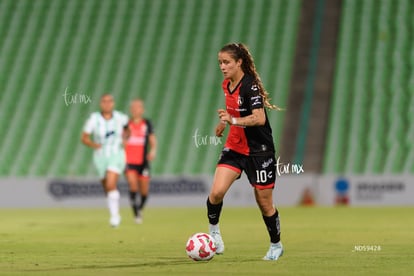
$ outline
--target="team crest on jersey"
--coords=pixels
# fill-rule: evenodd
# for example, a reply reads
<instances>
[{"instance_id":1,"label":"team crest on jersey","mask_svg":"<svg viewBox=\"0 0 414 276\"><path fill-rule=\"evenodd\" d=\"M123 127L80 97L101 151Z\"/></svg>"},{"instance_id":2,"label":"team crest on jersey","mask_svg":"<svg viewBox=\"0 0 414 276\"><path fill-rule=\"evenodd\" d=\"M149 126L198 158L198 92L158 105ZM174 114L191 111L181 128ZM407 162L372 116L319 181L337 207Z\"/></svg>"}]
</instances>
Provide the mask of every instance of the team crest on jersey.
<instances>
[{"instance_id":1,"label":"team crest on jersey","mask_svg":"<svg viewBox=\"0 0 414 276\"><path fill-rule=\"evenodd\" d=\"M237 101L239 106L243 105L244 100L243 97L239 96L238 97Z\"/></svg>"}]
</instances>

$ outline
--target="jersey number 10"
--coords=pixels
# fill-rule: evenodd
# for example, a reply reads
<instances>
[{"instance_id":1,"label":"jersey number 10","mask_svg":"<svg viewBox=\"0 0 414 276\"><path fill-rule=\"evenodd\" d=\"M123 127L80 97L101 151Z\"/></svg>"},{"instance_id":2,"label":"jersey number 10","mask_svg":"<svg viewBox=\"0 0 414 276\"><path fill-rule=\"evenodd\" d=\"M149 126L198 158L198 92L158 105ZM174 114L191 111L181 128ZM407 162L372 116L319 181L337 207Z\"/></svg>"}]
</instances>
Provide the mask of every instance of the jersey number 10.
<instances>
[{"instance_id":1,"label":"jersey number 10","mask_svg":"<svg viewBox=\"0 0 414 276\"><path fill-rule=\"evenodd\" d=\"M256 183L267 183L268 178L269 179L272 179L273 176L272 171L267 172L266 170L256 170Z\"/></svg>"}]
</instances>

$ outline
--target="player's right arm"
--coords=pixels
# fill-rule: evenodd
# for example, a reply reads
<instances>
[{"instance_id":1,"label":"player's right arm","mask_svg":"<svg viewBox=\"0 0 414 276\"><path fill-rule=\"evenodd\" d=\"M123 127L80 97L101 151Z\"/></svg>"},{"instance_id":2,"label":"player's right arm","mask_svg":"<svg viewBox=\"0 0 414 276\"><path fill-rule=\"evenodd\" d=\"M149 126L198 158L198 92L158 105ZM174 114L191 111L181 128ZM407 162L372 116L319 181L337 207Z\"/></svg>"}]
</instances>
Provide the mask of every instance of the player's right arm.
<instances>
[{"instance_id":1,"label":"player's right arm","mask_svg":"<svg viewBox=\"0 0 414 276\"><path fill-rule=\"evenodd\" d=\"M220 121L216 127L215 132L216 136L218 137L222 137L223 135L223 133L226 127L226 122Z\"/></svg>"},{"instance_id":2,"label":"player's right arm","mask_svg":"<svg viewBox=\"0 0 414 276\"><path fill-rule=\"evenodd\" d=\"M89 147L94 149L98 149L101 148L101 145L92 141L91 137L91 133L92 133L96 124L95 123L95 117L91 114L85 124L83 128L83 131L81 137L81 142L85 145Z\"/></svg>"},{"instance_id":3,"label":"player's right arm","mask_svg":"<svg viewBox=\"0 0 414 276\"><path fill-rule=\"evenodd\" d=\"M82 143L85 145L94 149L98 149L101 148L101 145L92 141L91 137L90 139L90 134L86 132L83 132L81 138Z\"/></svg>"}]
</instances>

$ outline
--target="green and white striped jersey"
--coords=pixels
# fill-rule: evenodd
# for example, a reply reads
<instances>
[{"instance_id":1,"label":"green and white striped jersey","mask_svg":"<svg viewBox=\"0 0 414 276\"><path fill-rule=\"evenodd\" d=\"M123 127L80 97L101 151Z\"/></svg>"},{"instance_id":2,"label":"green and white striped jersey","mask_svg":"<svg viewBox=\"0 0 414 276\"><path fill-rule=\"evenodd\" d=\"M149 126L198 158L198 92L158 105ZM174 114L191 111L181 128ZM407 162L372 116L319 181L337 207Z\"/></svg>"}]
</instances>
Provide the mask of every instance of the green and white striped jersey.
<instances>
[{"instance_id":1,"label":"green and white striped jersey","mask_svg":"<svg viewBox=\"0 0 414 276\"><path fill-rule=\"evenodd\" d=\"M102 156L110 156L119 152L119 151L123 151L123 141L122 136L124 129L124 127L128 125L128 121L129 119L127 115L121 112L115 110L111 119L107 120L104 118L100 112L95 112L90 115L86 122L84 126L83 131L93 136L93 141L96 143L101 144L102 147L94 152L95 155Z\"/></svg>"}]
</instances>

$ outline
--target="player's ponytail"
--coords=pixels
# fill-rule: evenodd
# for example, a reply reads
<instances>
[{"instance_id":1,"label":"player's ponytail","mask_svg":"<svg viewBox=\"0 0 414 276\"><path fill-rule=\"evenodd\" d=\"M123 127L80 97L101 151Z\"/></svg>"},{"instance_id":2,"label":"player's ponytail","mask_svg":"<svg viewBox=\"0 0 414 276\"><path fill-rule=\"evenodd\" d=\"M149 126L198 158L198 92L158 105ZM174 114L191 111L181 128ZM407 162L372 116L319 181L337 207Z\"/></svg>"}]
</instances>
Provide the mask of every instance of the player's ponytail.
<instances>
[{"instance_id":1,"label":"player's ponytail","mask_svg":"<svg viewBox=\"0 0 414 276\"><path fill-rule=\"evenodd\" d=\"M258 73L257 72L254 62L254 60L247 47L247 46L242 43L232 43L224 46L219 52L228 52L236 61L242 58L242 63L241 67L244 73L253 76L256 84L259 88L260 93L263 98L265 107L272 109L279 110L283 110L283 109L271 103L270 102L269 93L265 89Z\"/></svg>"}]
</instances>

